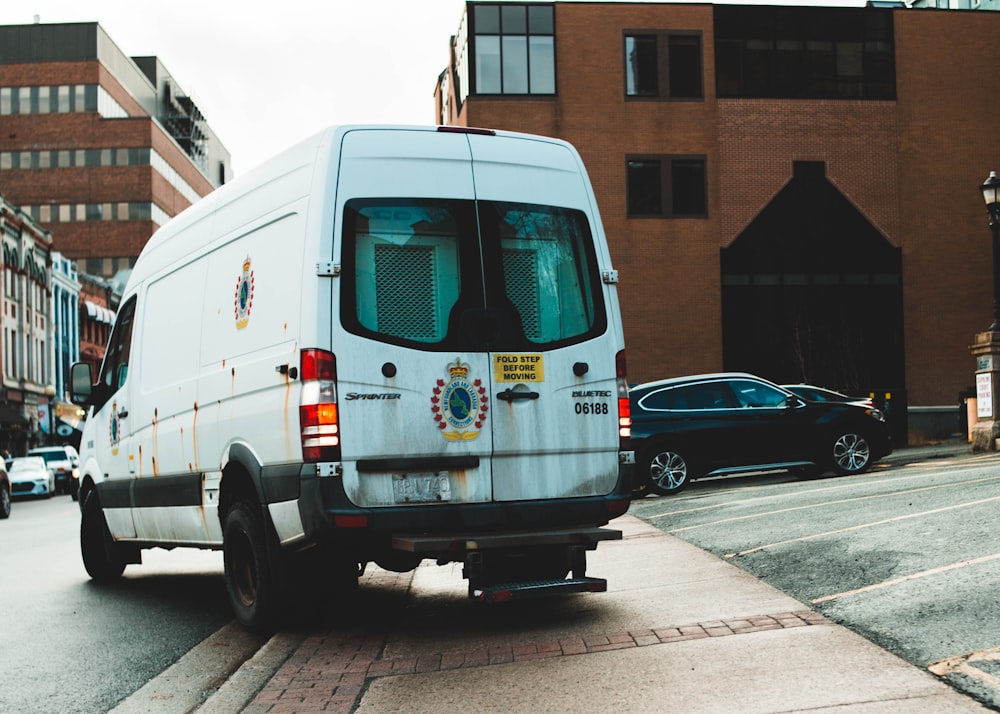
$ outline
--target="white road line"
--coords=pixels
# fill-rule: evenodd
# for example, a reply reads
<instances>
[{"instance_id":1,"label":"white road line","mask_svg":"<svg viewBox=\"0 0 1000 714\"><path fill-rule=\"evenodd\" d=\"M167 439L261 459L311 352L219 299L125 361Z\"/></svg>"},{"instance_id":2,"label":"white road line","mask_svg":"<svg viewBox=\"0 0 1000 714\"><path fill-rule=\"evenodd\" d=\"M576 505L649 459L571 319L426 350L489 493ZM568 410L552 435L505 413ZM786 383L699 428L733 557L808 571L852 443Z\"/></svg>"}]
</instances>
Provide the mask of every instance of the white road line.
<instances>
[{"instance_id":1,"label":"white road line","mask_svg":"<svg viewBox=\"0 0 1000 714\"><path fill-rule=\"evenodd\" d=\"M997 553L939 567L856 589L809 600L810 604L817 604L834 600L844 597L876 590L918 579L935 575L956 569L980 564L1000 559L1000 553Z\"/></svg>"},{"instance_id":2,"label":"white road line","mask_svg":"<svg viewBox=\"0 0 1000 714\"><path fill-rule=\"evenodd\" d=\"M929 664L926 668L932 673L943 678L953 673L959 673L976 680L983 684L996 690L1000 690L1000 679L971 664L978 661L991 662L1000 662L1000 648L988 649L942 660Z\"/></svg>"},{"instance_id":3,"label":"white road line","mask_svg":"<svg viewBox=\"0 0 1000 714\"><path fill-rule=\"evenodd\" d=\"M768 511L723 519L667 530L672 534L716 525L792 512L848 503L892 497L958 486L965 487L971 484L1000 480L1000 476L993 476L957 483L941 484L900 491L829 501Z\"/></svg>"},{"instance_id":4,"label":"white road line","mask_svg":"<svg viewBox=\"0 0 1000 714\"><path fill-rule=\"evenodd\" d=\"M669 511L644 517L644 519L660 518L675 515L680 515L721 508L733 505L741 505L754 502L787 498L791 496L797 497L857 487L857 483L852 481L842 482L835 485L796 491L792 493L785 493L733 500L705 506ZM890 483L897 483L904 480L919 479L925 479L936 474L934 473L928 474L919 474L878 479L870 479L865 481L865 485L878 485ZM971 482L962 481L949 484L940 484L944 486L950 485L961 486ZM989 477L979 480L991 480L999 477ZM939 469L936 473L940 473L944 469ZM963 468L973 469L963 465ZM907 464L904 468L912 465Z\"/></svg>"},{"instance_id":5,"label":"white road line","mask_svg":"<svg viewBox=\"0 0 1000 714\"><path fill-rule=\"evenodd\" d=\"M742 556L768 548L827 536L840 534L853 531L901 521L967 507L979 505L1000 500L1000 495L990 498L948 506L927 511L899 516L869 523L852 526L845 528L813 534L763 545L734 553L726 554L724 558L730 558Z\"/></svg>"}]
</instances>

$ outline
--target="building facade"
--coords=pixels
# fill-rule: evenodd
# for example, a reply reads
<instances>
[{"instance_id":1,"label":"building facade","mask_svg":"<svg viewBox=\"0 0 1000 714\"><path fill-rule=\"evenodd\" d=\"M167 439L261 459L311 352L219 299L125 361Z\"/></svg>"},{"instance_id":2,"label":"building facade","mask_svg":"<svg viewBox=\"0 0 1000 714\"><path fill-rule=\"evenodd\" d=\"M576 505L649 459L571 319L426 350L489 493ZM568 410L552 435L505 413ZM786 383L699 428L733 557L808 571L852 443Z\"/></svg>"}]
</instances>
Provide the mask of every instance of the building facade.
<instances>
[{"instance_id":1,"label":"building facade","mask_svg":"<svg viewBox=\"0 0 1000 714\"><path fill-rule=\"evenodd\" d=\"M942 9L965 10L979 10L1000 11L1000 0L913 0L909 7L923 9Z\"/></svg>"},{"instance_id":2,"label":"building facade","mask_svg":"<svg viewBox=\"0 0 1000 714\"><path fill-rule=\"evenodd\" d=\"M0 450L15 455L23 454L29 447L46 442L46 431L51 423L48 417L55 396L51 362L53 337L51 273L50 269L52 238L50 233L40 227L28 216L0 195L0 249L3 289L0 299L0 348L2 352L2 393L0 397Z\"/></svg>"},{"instance_id":3,"label":"building facade","mask_svg":"<svg viewBox=\"0 0 1000 714\"><path fill-rule=\"evenodd\" d=\"M469 3L450 45L450 63L438 79L436 115L441 123L514 130L557 136L575 144L589 169L620 281L631 382L720 370L747 370L781 383L808 382L875 397L889 413L898 444L956 430L960 397L974 382L975 363L967 348L991 322L992 286L989 232L978 186L1000 162L1000 136L992 122L1000 113L998 79L970 68L991 67L1000 31L1000 13L906 9L646 3Z\"/></svg>"},{"instance_id":4,"label":"building facade","mask_svg":"<svg viewBox=\"0 0 1000 714\"><path fill-rule=\"evenodd\" d=\"M52 441L71 436L79 422L79 409L69 401L70 366L80 360L80 294L81 286L78 276L76 263L55 251L51 255L51 313L53 328L52 363L51 371L54 396L52 406L42 423L42 427ZM64 427L72 425L69 431Z\"/></svg>"},{"instance_id":5,"label":"building facade","mask_svg":"<svg viewBox=\"0 0 1000 714\"><path fill-rule=\"evenodd\" d=\"M156 57L127 57L97 23L0 26L0 191L57 238L57 249L77 264L81 272L108 278L130 268L151 234L173 216L230 178L231 158L192 100L177 84Z\"/></svg>"}]
</instances>

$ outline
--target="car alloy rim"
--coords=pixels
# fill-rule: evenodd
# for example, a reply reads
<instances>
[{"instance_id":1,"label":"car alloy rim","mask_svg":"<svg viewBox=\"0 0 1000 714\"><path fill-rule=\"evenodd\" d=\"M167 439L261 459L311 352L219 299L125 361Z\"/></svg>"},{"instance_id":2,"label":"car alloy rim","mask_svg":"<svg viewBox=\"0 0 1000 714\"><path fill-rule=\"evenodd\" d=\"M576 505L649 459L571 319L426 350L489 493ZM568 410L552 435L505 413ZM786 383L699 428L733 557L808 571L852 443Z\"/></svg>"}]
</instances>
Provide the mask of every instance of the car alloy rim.
<instances>
[{"instance_id":1,"label":"car alloy rim","mask_svg":"<svg viewBox=\"0 0 1000 714\"><path fill-rule=\"evenodd\" d=\"M867 465L870 457L870 451L869 446L864 438L857 434L849 433L838 438L834 446L834 458L839 467L847 471L856 471Z\"/></svg>"},{"instance_id":2,"label":"car alloy rim","mask_svg":"<svg viewBox=\"0 0 1000 714\"><path fill-rule=\"evenodd\" d=\"M653 458L650 465L650 470L653 481L663 488L675 489L683 485L687 478L687 470L685 460L674 452L662 452Z\"/></svg>"}]
</instances>

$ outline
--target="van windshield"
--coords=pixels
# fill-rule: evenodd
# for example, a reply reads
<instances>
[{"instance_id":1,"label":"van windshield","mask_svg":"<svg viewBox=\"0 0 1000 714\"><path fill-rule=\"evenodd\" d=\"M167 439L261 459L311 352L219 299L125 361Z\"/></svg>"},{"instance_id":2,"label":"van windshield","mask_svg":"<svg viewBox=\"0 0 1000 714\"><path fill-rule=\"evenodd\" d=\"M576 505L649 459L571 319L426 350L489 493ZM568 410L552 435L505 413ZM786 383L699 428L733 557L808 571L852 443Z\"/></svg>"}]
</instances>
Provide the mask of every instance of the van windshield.
<instances>
[{"instance_id":1,"label":"van windshield","mask_svg":"<svg viewBox=\"0 0 1000 714\"><path fill-rule=\"evenodd\" d=\"M419 345L430 349L503 350L552 348L587 339L604 331L606 323L595 256L587 217L581 211L549 206L480 201L405 199L354 199L346 205L343 233L342 323L350 331L390 343Z\"/></svg>"}]
</instances>

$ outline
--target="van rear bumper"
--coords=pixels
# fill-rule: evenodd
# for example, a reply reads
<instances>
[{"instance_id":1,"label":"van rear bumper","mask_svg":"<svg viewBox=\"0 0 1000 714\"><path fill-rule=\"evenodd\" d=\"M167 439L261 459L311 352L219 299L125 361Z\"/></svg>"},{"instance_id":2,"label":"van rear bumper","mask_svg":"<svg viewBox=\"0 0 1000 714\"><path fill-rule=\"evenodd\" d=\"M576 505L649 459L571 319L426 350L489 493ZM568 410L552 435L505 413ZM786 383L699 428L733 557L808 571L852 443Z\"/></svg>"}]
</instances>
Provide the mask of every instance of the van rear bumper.
<instances>
[{"instance_id":1,"label":"van rear bumper","mask_svg":"<svg viewBox=\"0 0 1000 714\"><path fill-rule=\"evenodd\" d=\"M474 535L480 533L566 528L603 525L626 512L630 501L632 464L622 464L619 470L619 479L615 489L607 495L524 501L394 506L374 508L360 508L350 502L338 477L316 478L313 471L300 480L299 511L307 539L319 542L338 534L364 540L372 539L385 544L392 535L403 533L458 533Z\"/></svg>"}]
</instances>

